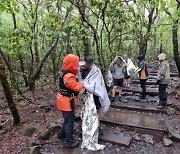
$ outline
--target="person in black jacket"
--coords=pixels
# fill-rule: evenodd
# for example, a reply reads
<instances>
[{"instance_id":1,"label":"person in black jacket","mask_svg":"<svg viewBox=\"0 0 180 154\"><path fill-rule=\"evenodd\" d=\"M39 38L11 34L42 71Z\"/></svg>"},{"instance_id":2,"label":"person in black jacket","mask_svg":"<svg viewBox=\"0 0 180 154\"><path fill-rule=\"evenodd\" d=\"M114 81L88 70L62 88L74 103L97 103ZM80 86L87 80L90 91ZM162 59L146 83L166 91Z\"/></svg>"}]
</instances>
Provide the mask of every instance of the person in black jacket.
<instances>
[{"instance_id":1,"label":"person in black jacket","mask_svg":"<svg viewBox=\"0 0 180 154\"><path fill-rule=\"evenodd\" d=\"M139 98L141 99L145 99L146 97L146 82L148 78L148 73L147 66L145 62L145 58L144 55L140 54L140 56L139 54L137 58L138 62L139 74L140 83L142 90L142 92Z\"/></svg>"}]
</instances>

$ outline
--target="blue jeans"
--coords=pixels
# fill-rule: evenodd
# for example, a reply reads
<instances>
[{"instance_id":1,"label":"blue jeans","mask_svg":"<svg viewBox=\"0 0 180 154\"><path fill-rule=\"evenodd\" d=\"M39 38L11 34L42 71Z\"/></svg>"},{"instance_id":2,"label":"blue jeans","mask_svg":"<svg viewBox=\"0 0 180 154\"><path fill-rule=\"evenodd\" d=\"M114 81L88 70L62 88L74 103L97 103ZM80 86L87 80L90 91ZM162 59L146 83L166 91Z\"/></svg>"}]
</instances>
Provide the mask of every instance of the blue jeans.
<instances>
[{"instance_id":1,"label":"blue jeans","mask_svg":"<svg viewBox=\"0 0 180 154\"><path fill-rule=\"evenodd\" d=\"M64 117L64 122L60 130L59 131L59 135L62 136L60 135L64 135L66 136L65 140L65 144L67 145L71 145L72 144L74 139L73 138L73 132L75 117L75 115L73 111L62 111L63 119Z\"/></svg>"}]
</instances>

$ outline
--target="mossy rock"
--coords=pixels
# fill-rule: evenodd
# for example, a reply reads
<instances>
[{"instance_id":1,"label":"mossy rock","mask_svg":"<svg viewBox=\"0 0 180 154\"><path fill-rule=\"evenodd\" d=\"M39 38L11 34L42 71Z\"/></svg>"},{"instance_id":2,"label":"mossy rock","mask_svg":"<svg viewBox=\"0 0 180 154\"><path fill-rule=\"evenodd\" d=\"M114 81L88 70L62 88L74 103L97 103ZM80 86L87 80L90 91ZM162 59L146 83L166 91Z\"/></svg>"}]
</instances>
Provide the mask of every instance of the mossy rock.
<instances>
[{"instance_id":1,"label":"mossy rock","mask_svg":"<svg viewBox=\"0 0 180 154\"><path fill-rule=\"evenodd\" d=\"M29 126L25 126L21 129L21 133L25 136L27 136L31 137L34 133L36 130L36 128L32 126L28 125Z\"/></svg>"}]
</instances>

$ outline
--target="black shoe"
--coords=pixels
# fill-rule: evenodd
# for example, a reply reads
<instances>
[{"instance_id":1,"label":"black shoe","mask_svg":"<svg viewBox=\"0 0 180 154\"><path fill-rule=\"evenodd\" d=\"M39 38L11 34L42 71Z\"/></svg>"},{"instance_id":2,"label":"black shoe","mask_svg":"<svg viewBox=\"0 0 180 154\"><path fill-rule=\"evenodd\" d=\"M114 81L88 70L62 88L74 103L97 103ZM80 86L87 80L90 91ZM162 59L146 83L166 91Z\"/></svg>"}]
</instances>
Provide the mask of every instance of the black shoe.
<instances>
[{"instance_id":1,"label":"black shoe","mask_svg":"<svg viewBox=\"0 0 180 154\"><path fill-rule=\"evenodd\" d=\"M114 102L115 101L115 97L112 97L111 100L111 102Z\"/></svg>"},{"instance_id":2,"label":"black shoe","mask_svg":"<svg viewBox=\"0 0 180 154\"><path fill-rule=\"evenodd\" d=\"M74 148L79 146L79 141L75 140L74 140L72 144L68 145L70 144L65 144L65 147L68 148Z\"/></svg>"},{"instance_id":3,"label":"black shoe","mask_svg":"<svg viewBox=\"0 0 180 154\"><path fill-rule=\"evenodd\" d=\"M121 101L122 101L121 97L118 97L118 100Z\"/></svg>"},{"instance_id":4,"label":"black shoe","mask_svg":"<svg viewBox=\"0 0 180 154\"><path fill-rule=\"evenodd\" d=\"M99 127L99 135L103 135L103 131L101 127Z\"/></svg>"},{"instance_id":5,"label":"black shoe","mask_svg":"<svg viewBox=\"0 0 180 154\"><path fill-rule=\"evenodd\" d=\"M146 96L139 96L139 99L146 99Z\"/></svg>"},{"instance_id":6,"label":"black shoe","mask_svg":"<svg viewBox=\"0 0 180 154\"><path fill-rule=\"evenodd\" d=\"M58 134L57 137L59 139L65 139L66 135L64 134Z\"/></svg>"}]
</instances>

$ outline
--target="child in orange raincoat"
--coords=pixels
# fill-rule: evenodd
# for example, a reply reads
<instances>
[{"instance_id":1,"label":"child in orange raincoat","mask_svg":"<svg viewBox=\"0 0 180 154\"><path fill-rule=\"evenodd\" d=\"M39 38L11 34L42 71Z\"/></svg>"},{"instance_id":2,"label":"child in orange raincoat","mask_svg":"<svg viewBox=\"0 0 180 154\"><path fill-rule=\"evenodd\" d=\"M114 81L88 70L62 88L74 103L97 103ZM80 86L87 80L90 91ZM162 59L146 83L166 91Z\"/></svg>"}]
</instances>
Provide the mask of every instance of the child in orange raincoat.
<instances>
[{"instance_id":1,"label":"child in orange raincoat","mask_svg":"<svg viewBox=\"0 0 180 154\"><path fill-rule=\"evenodd\" d=\"M65 147L69 148L71 147L75 147L79 145L78 141L74 140L73 137L73 131L75 116L74 112L75 108L75 101L76 103L75 96L79 95L78 94L78 92L82 90L84 86L84 83L82 82L78 82L76 78L77 73L78 71L79 57L71 54L69 54L65 56L63 62L63 68L60 72L59 79L59 92L57 95L57 107L62 111L63 119L64 117L64 122L58 134L58 139L66 137L65 138Z\"/></svg>"}]
</instances>

